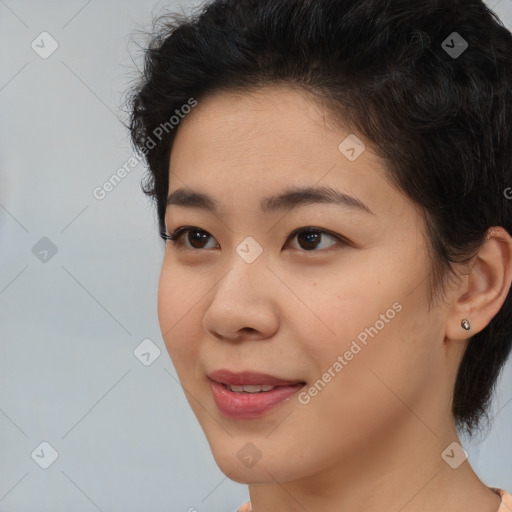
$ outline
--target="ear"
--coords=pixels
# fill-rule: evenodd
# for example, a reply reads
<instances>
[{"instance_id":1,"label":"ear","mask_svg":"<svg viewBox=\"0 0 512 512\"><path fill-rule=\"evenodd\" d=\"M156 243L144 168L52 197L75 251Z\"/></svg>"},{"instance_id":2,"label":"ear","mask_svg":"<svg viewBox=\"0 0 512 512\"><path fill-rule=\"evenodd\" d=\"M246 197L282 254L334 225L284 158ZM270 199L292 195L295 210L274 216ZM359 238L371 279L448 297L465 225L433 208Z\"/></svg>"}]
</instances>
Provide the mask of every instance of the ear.
<instances>
[{"instance_id":1,"label":"ear","mask_svg":"<svg viewBox=\"0 0 512 512\"><path fill-rule=\"evenodd\" d=\"M464 275L455 295L452 309L447 317L446 336L451 339L467 339L484 329L498 312L505 301L510 290L512 279L512 238L504 228L495 226L488 229L486 240L473 260L468 274ZM461 326L462 319L467 319L471 327L468 331Z\"/></svg>"}]
</instances>

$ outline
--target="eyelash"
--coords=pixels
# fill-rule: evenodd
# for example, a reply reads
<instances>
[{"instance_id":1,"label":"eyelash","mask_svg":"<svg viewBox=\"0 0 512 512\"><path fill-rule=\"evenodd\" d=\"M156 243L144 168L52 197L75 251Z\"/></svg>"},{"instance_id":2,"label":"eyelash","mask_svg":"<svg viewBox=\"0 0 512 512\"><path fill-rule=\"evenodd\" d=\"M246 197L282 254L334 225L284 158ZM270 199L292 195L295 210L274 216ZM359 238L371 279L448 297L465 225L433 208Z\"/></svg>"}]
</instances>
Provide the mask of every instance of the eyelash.
<instances>
[{"instance_id":1,"label":"eyelash","mask_svg":"<svg viewBox=\"0 0 512 512\"><path fill-rule=\"evenodd\" d=\"M176 246L178 246L186 250L196 251L197 252L205 249L189 248L183 243L181 239L183 236L192 231L196 231L208 234L209 236L213 236L211 234L204 230L195 226L183 226L176 229L173 233L169 234L165 232L160 233L163 240L172 242ZM317 228L312 226L296 228L288 237L286 241L287 242L294 238L298 234L302 232L312 232L325 234L339 242L343 246L347 246L351 244L349 240L341 236L324 229ZM315 252L330 251L336 244L320 251L315 249L309 250L302 249L302 251L308 253Z\"/></svg>"}]
</instances>

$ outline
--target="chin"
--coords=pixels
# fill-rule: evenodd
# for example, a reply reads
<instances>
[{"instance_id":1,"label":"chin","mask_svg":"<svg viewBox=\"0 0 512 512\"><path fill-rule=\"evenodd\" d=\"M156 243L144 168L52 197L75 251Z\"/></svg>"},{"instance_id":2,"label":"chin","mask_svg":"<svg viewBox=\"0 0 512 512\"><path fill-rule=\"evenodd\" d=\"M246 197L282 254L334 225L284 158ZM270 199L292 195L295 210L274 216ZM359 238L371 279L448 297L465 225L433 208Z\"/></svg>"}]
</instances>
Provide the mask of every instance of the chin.
<instances>
[{"instance_id":1,"label":"chin","mask_svg":"<svg viewBox=\"0 0 512 512\"><path fill-rule=\"evenodd\" d=\"M238 483L245 484L275 484L277 479L278 482L285 482L301 477L296 473L299 468L292 466L292 462L289 458L281 461L273 459L270 460L262 458L252 465L250 461L244 462L243 457L244 451L239 457L240 448L232 449L237 442L232 442L230 447L226 449L220 449L212 451L213 456L220 470L230 479Z\"/></svg>"},{"instance_id":2,"label":"chin","mask_svg":"<svg viewBox=\"0 0 512 512\"><path fill-rule=\"evenodd\" d=\"M231 480L237 483L248 485L251 484L270 484L275 483L275 480L271 478L269 474L264 471L259 471L255 473L255 468L249 469L244 469L238 468L235 470L230 471L226 471L221 467L219 466L222 472Z\"/></svg>"}]
</instances>

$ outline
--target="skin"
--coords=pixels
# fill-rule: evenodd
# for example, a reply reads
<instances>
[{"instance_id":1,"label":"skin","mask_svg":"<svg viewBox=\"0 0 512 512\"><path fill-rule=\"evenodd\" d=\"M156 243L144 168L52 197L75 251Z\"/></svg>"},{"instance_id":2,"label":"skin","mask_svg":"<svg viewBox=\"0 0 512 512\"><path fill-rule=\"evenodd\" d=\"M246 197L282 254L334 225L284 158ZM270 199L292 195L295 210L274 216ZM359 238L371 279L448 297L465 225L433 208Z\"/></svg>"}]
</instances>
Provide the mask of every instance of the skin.
<instances>
[{"instance_id":1,"label":"skin","mask_svg":"<svg viewBox=\"0 0 512 512\"><path fill-rule=\"evenodd\" d=\"M233 481L247 483L254 512L401 511L496 512L501 500L479 480L466 460L454 470L440 455L451 443L459 441L450 409L456 374L468 337L483 329L502 306L512 281L511 237L497 226L459 282L450 284L445 297L429 310L427 290L428 264L424 222L416 206L384 177L384 164L371 149L371 142L357 132L367 149L354 161L349 161L337 147L353 131L330 125L318 106L302 92L285 86L268 86L252 93L218 92L203 99L179 125L170 160L170 193L184 186L210 195L222 204L219 216L196 208L171 205L165 214L168 234L183 225L195 226L211 235L201 242L183 235L181 249L167 241L159 285L158 314L163 338L188 400L206 436L218 466ZM256 419L230 419L219 413L208 384L207 373L219 368L259 371L283 378L305 380L308 387L317 381L366 327L372 326L396 302L403 307L321 391L304 406L296 396ZM374 215L326 204L311 204L286 212L264 215L259 210L260 199L282 192L291 185L328 185L368 204ZM336 233L350 241L346 246L324 233L308 251L307 240L287 237L298 227L313 227ZM238 245L251 235L264 250L250 265L235 252ZM243 464L236 453L250 441L262 455L252 468ZM459 326L464 317L472 323L469 333Z\"/></svg>"}]
</instances>

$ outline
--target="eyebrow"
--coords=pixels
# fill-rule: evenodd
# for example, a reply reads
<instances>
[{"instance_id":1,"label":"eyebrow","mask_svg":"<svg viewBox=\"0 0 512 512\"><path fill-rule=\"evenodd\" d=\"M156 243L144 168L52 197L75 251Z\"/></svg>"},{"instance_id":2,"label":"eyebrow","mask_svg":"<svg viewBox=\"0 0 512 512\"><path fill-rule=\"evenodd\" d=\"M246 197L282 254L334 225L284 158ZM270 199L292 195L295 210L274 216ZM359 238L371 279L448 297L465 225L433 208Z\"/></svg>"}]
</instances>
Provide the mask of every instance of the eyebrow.
<instances>
[{"instance_id":1,"label":"eyebrow","mask_svg":"<svg viewBox=\"0 0 512 512\"><path fill-rule=\"evenodd\" d=\"M350 209L374 215L374 213L368 206L358 199L330 187L320 186L314 186L310 187L297 187L286 189L283 193L263 199L260 203L260 208L263 214L268 214L275 213L279 211L289 211L295 208L311 204L333 204L339 206L344 209ZM167 199L167 205L174 205L191 208L195 208L212 212L217 215L219 214L219 202L206 194L191 190L187 188L180 188L171 193Z\"/></svg>"}]
</instances>

